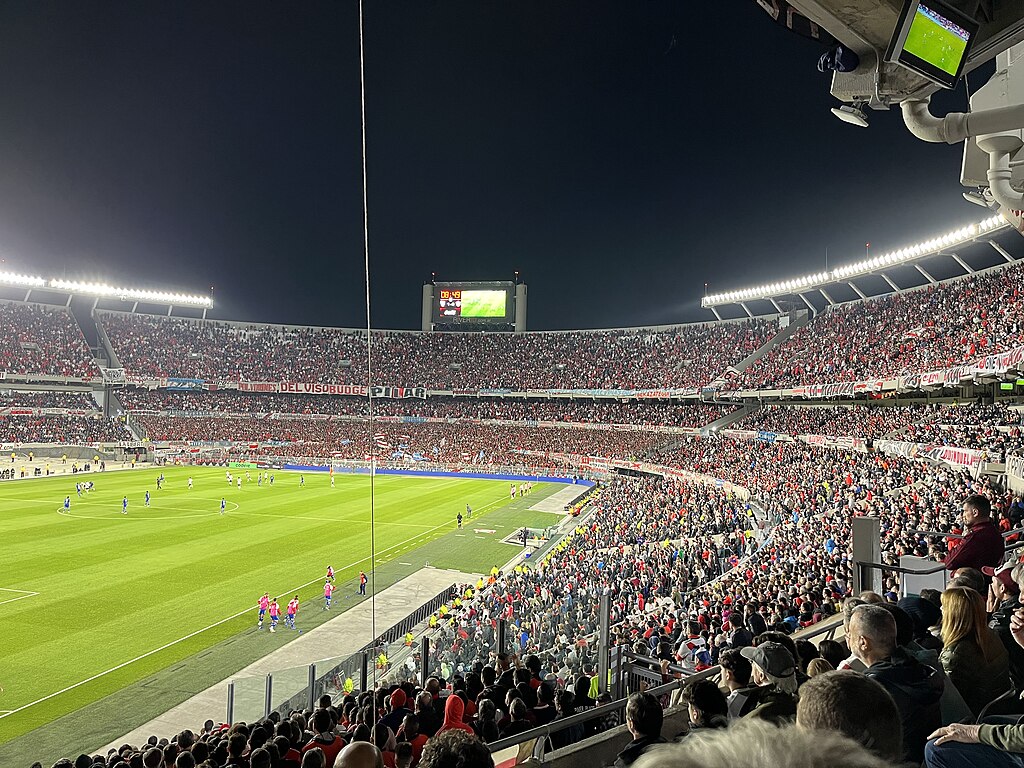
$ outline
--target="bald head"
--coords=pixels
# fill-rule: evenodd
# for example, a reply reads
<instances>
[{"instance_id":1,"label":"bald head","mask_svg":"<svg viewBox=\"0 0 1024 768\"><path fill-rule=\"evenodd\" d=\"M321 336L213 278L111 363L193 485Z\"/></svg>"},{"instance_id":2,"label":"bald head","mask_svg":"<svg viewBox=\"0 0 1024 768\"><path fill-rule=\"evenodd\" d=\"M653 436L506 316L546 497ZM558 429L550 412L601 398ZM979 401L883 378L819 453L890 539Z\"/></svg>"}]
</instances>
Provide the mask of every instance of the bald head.
<instances>
[{"instance_id":1,"label":"bald head","mask_svg":"<svg viewBox=\"0 0 1024 768\"><path fill-rule=\"evenodd\" d=\"M382 755L379 749L372 743L359 741L347 745L338 755L334 764L334 768L384 768Z\"/></svg>"}]
</instances>

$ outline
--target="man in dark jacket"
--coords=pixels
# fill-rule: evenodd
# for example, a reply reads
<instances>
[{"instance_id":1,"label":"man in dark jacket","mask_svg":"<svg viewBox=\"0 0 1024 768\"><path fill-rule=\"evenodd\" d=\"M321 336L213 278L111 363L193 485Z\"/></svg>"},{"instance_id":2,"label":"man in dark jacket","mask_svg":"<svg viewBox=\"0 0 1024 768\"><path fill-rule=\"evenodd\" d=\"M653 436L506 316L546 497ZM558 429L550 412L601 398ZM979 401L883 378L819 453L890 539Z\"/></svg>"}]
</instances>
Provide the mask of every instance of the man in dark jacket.
<instances>
[{"instance_id":1,"label":"man in dark jacket","mask_svg":"<svg viewBox=\"0 0 1024 768\"><path fill-rule=\"evenodd\" d=\"M941 725L940 701L944 685L942 677L936 670L917 661L896 645L896 625L892 613L877 605L861 605L854 608L849 625L848 642L852 652L866 667L864 674L882 685L892 696L900 714L903 736L904 760L918 764L923 760L925 742L929 735Z\"/></svg>"},{"instance_id":2,"label":"man in dark jacket","mask_svg":"<svg viewBox=\"0 0 1024 768\"><path fill-rule=\"evenodd\" d=\"M991 505L986 497L979 495L972 495L964 502L963 513L966 534L960 542L947 556L943 563L948 571L954 571L960 568L971 568L980 569L986 566L995 567L1002 562L1005 550L1001 533L996 523L991 516Z\"/></svg>"},{"instance_id":3,"label":"man in dark jacket","mask_svg":"<svg viewBox=\"0 0 1024 768\"><path fill-rule=\"evenodd\" d=\"M665 743L665 739L661 736L663 721L663 711L657 698L646 692L639 692L631 695L627 701L626 712L626 725L633 739L618 755L614 764L615 768L625 768L631 765L652 745Z\"/></svg>"},{"instance_id":4,"label":"man in dark jacket","mask_svg":"<svg viewBox=\"0 0 1024 768\"><path fill-rule=\"evenodd\" d=\"M756 705L743 717L766 720L780 726L792 722L796 717L797 669L793 654L781 643L766 641L755 647L748 647L740 650L741 655L752 663L752 680L759 688L756 697Z\"/></svg>"},{"instance_id":5,"label":"man in dark jacket","mask_svg":"<svg viewBox=\"0 0 1024 768\"><path fill-rule=\"evenodd\" d=\"M1009 655L1009 671L1014 688L1018 693L1024 689L1024 648L1017 644L1010 631L1010 619L1014 612L1022 607L1019 598L1020 590L1019 586L1012 576L1013 563L995 569L987 567L981 569L984 575L991 577L991 583L988 590L987 607L990 616L989 625L999 636Z\"/></svg>"}]
</instances>

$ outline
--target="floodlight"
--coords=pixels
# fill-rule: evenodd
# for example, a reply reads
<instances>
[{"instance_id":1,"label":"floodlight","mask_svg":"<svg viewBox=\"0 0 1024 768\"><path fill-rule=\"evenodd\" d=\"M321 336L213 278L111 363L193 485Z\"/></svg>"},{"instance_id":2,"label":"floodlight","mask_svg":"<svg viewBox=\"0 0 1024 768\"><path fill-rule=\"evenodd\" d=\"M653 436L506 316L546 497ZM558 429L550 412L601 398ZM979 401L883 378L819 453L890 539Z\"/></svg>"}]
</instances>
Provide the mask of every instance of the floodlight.
<instances>
[{"instance_id":1,"label":"floodlight","mask_svg":"<svg viewBox=\"0 0 1024 768\"><path fill-rule=\"evenodd\" d=\"M842 121L859 127L866 128L870 125L865 113L856 106L844 105L837 108L832 108L831 112Z\"/></svg>"},{"instance_id":2,"label":"floodlight","mask_svg":"<svg viewBox=\"0 0 1024 768\"><path fill-rule=\"evenodd\" d=\"M9 272L0 272L0 283L22 287L39 287L45 285L46 281L42 278L34 276L23 275Z\"/></svg>"}]
</instances>

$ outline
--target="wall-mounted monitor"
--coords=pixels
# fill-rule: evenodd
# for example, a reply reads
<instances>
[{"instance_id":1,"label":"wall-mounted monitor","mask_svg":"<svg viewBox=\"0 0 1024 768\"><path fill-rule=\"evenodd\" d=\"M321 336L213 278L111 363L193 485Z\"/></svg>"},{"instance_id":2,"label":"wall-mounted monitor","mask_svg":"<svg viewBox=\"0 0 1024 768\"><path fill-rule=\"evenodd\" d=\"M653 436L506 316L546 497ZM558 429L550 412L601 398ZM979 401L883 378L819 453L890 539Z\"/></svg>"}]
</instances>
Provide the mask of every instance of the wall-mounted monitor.
<instances>
[{"instance_id":1,"label":"wall-mounted monitor","mask_svg":"<svg viewBox=\"0 0 1024 768\"><path fill-rule=\"evenodd\" d=\"M906 0L890 42L886 57L888 61L896 62L945 88L953 88L959 79L979 29L979 23L940 0Z\"/></svg>"}]
</instances>

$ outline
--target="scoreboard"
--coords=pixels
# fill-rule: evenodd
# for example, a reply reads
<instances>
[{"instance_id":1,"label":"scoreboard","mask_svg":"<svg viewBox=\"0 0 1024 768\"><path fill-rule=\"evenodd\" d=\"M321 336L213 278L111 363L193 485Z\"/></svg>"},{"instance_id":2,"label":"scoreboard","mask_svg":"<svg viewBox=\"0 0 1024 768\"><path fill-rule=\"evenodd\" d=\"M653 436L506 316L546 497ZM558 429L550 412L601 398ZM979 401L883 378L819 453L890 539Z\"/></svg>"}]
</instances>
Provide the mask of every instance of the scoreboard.
<instances>
[{"instance_id":1,"label":"scoreboard","mask_svg":"<svg viewBox=\"0 0 1024 768\"><path fill-rule=\"evenodd\" d=\"M433 290L432 322L436 324L512 324L515 319L515 283L510 282L492 282L434 283Z\"/></svg>"}]
</instances>

